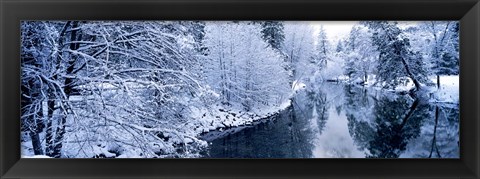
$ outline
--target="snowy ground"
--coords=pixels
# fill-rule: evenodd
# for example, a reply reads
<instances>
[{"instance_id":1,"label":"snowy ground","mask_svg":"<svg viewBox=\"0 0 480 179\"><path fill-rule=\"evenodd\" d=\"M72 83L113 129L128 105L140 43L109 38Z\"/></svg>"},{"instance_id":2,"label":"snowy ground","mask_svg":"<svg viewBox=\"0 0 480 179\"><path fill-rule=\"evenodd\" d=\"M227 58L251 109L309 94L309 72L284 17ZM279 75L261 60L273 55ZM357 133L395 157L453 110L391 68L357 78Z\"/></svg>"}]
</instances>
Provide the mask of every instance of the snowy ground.
<instances>
[{"instance_id":1,"label":"snowy ground","mask_svg":"<svg viewBox=\"0 0 480 179\"><path fill-rule=\"evenodd\" d=\"M430 102L447 103L459 103L459 75L452 75L450 76L440 76L440 84L441 84L439 89L437 89L436 82L437 81L436 76L429 76L430 81L436 85L434 86L428 86L424 85L426 91L431 94L430 98ZM414 83L410 80L407 82L398 86L394 89L388 91L399 93L408 91L414 88ZM381 86L378 83L377 84L374 75L369 75L367 83L363 84L366 87L370 87L375 88L379 90L382 90ZM360 79L356 79L347 82L355 84L359 84L364 81Z\"/></svg>"},{"instance_id":2,"label":"snowy ground","mask_svg":"<svg viewBox=\"0 0 480 179\"><path fill-rule=\"evenodd\" d=\"M440 85L441 83L440 89L436 89L434 93L434 102L453 103L459 103L459 77L460 76L457 75L453 76L440 76ZM436 81L436 78L433 78L432 81Z\"/></svg>"},{"instance_id":3,"label":"snowy ground","mask_svg":"<svg viewBox=\"0 0 480 179\"><path fill-rule=\"evenodd\" d=\"M288 100L278 106L274 106L261 110L261 112L253 113L255 112L245 112L237 107L227 109L223 106L218 105L214 106L213 111L209 111L205 108L201 109L192 109L192 117L200 121L200 125L198 125L194 128L195 132L199 133L203 133L215 130L223 130L228 128L246 125L251 125L255 121L271 116L285 109L291 105L291 101Z\"/></svg>"}]
</instances>

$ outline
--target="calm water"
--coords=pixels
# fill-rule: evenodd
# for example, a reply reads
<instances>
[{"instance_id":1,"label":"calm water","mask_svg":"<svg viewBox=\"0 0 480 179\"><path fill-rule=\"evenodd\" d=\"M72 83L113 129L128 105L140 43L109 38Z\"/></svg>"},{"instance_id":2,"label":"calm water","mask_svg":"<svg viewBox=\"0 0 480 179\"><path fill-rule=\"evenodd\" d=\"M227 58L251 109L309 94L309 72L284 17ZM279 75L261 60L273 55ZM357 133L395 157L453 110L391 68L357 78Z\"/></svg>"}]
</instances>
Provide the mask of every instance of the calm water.
<instances>
[{"instance_id":1,"label":"calm water","mask_svg":"<svg viewBox=\"0 0 480 179\"><path fill-rule=\"evenodd\" d=\"M214 135L215 137L209 139L210 145L204 156L210 158L459 158L459 104L450 104L430 103L414 99L406 95L398 95L388 92L382 92L375 90L333 83L325 83L317 88L308 88L298 92L291 107L283 111L279 114L252 126L228 130Z\"/></svg>"}]
</instances>

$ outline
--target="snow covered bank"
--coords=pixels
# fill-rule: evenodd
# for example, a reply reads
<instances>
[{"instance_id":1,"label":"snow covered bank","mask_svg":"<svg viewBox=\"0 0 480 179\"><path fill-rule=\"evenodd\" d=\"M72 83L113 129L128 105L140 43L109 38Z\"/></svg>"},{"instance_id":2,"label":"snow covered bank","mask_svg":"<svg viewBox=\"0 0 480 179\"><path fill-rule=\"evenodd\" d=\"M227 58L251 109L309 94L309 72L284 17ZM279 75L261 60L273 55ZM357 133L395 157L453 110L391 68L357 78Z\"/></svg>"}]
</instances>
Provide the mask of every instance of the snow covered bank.
<instances>
[{"instance_id":1,"label":"snow covered bank","mask_svg":"<svg viewBox=\"0 0 480 179\"><path fill-rule=\"evenodd\" d=\"M291 106L291 100L288 100L278 106L272 106L258 111L261 112L245 112L241 110L233 108L226 108L217 104L211 112L206 109L200 109L193 110L192 115L193 118L197 119L199 123L194 128L195 132L199 134L203 134L209 132L217 130L221 131L227 129L235 127L243 126L252 125L257 121L277 114L283 110Z\"/></svg>"},{"instance_id":2,"label":"snow covered bank","mask_svg":"<svg viewBox=\"0 0 480 179\"><path fill-rule=\"evenodd\" d=\"M430 96L429 102L446 103L459 103L459 75L454 75L448 76L444 75L440 77L440 88L437 88L436 83L437 81L436 76L430 76L429 78L431 82L436 85L431 86L423 85L424 90L422 90ZM369 79L365 84L362 79L348 80L344 82L354 85L358 85L360 86L374 88L378 90L384 90L381 84L377 83L374 76L369 76L368 79ZM407 78L405 82L398 85L393 89L388 89L387 91L393 92L401 94L406 94L414 88L415 86L413 82Z\"/></svg>"},{"instance_id":3,"label":"snow covered bank","mask_svg":"<svg viewBox=\"0 0 480 179\"><path fill-rule=\"evenodd\" d=\"M440 76L440 88L436 90L436 86L433 95L434 93L434 98L431 102L448 103L459 103L459 77L460 76L456 75L454 76ZM435 81L436 81L436 78L430 80Z\"/></svg>"}]
</instances>

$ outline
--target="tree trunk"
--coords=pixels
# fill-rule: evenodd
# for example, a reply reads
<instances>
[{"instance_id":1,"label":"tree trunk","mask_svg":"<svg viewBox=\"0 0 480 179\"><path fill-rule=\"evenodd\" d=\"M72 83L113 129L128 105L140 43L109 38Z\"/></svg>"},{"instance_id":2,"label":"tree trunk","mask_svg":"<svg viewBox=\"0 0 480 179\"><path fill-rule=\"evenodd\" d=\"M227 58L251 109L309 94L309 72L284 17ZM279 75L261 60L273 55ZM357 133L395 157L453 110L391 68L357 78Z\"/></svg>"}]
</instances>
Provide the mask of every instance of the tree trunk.
<instances>
[{"instance_id":1,"label":"tree trunk","mask_svg":"<svg viewBox=\"0 0 480 179\"><path fill-rule=\"evenodd\" d=\"M437 87L439 90L440 86L440 78L438 74L437 76Z\"/></svg>"},{"instance_id":2,"label":"tree trunk","mask_svg":"<svg viewBox=\"0 0 480 179\"><path fill-rule=\"evenodd\" d=\"M34 154L37 155L44 155L44 153L39 135L39 133L41 133L45 127L45 126L43 122L43 111L41 110L42 108L42 102L39 103L40 108L37 112L35 123L35 130L30 132L30 136L32 141L32 146L34 150Z\"/></svg>"},{"instance_id":3,"label":"tree trunk","mask_svg":"<svg viewBox=\"0 0 480 179\"><path fill-rule=\"evenodd\" d=\"M55 136L54 140L53 155L52 157L59 158L61 157L61 151L63 144L63 140L65 132L65 126L67 115L63 114L61 118L57 127ZM71 78L66 78L64 83L64 87L63 90L66 96L66 101L70 97L73 86L73 79ZM71 75L75 68L76 56L71 54L71 58L68 62L68 66L66 70L66 75ZM70 42L73 42L78 40L77 33L78 29L76 29L78 26L78 21L74 21L72 24L70 38ZM69 48L72 50L77 50L79 46L78 43L71 43ZM68 114L68 111L64 112ZM68 108L64 110L68 110Z\"/></svg>"},{"instance_id":4,"label":"tree trunk","mask_svg":"<svg viewBox=\"0 0 480 179\"><path fill-rule=\"evenodd\" d=\"M403 64L406 71L409 76L412 80L418 92L419 89L420 91L421 86L417 79L415 77L411 72L409 67L406 61L405 62L405 58L402 57L401 59L402 63Z\"/></svg>"},{"instance_id":5,"label":"tree trunk","mask_svg":"<svg viewBox=\"0 0 480 179\"><path fill-rule=\"evenodd\" d=\"M40 138L38 132L34 131L31 131L30 134L31 139L32 143L32 146L34 151L34 155L44 155L44 154L41 143Z\"/></svg>"},{"instance_id":6,"label":"tree trunk","mask_svg":"<svg viewBox=\"0 0 480 179\"><path fill-rule=\"evenodd\" d=\"M394 45L394 49L397 49L396 54L399 55L399 56L404 67L408 75L412 80L415 85L417 91L420 90L421 86L420 84L414 75L411 73L410 68L407 62L406 61L407 56L405 53L405 51L403 51L401 46L398 46L401 44L395 43ZM395 37L391 37L389 34L388 38L391 40L395 40ZM384 27L381 28L385 31L386 31Z\"/></svg>"},{"instance_id":7,"label":"tree trunk","mask_svg":"<svg viewBox=\"0 0 480 179\"><path fill-rule=\"evenodd\" d=\"M32 115L28 115L22 119L23 125L25 125L25 130L23 128L22 131L28 131L34 152L34 155L44 155L44 151L43 151L40 139L39 134L43 129L45 127L43 123L42 102L40 99L40 92L36 90L41 90L39 86L35 85L34 79L27 82L28 86L26 84L22 84L21 89L23 96L21 94L22 116L26 113L31 113L32 109L25 107L28 105L36 105L33 107L36 114ZM33 59L30 60L33 61ZM38 67L38 65L35 66Z\"/></svg>"},{"instance_id":8,"label":"tree trunk","mask_svg":"<svg viewBox=\"0 0 480 179\"><path fill-rule=\"evenodd\" d=\"M417 79L416 78L413 74L412 72L411 74L410 68L407 62L406 61L406 56L404 51L397 45L395 47L398 51L399 49L399 53L401 61L408 75L412 80L415 86L417 91L420 90L421 86Z\"/></svg>"},{"instance_id":9,"label":"tree trunk","mask_svg":"<svg viewBox=\"0 0 480 179\"><path fill-rule=\"evenodd\" d=\"M66 115L63 115L60 122L59 126L57 128L55 135L54 144L53 148L52 157L56 158L60 158L61 156L61 151L63 144L63 137L65 133L65 129Z\"/></svg>"},{"instance_id":10,"label":"tree trunk","mask_svg":"<svg viewBox=\"0 0 480 179\"><path fill-rule=\"evenodd\" d=\"M61 127L57 127L57 129L54 135L53 126L53 115L55 108L55 104L57 96L55 94L55 89L53 89L58 87L56 87L52 85L49 90L48 109L48 116L46 136L46 152L48 156L53 157L58 157L61 155L58 153L58 145L59 141L56 141L58 137L59 129L61 129ZM60 64L62 63L62 50L64 43L63 44L63 39L67 30L72 22L68 21L64 26L61 31L58 38L58 49L59 53L58 53L56 58L57 62L56 70L60 69L61 68ZM57 81L58 79L57 75L52 76L52 80ZM63 116L62 118L59 125L63 125L61 123L63 120ZM60 90L62 89L58 89L56 90Z\"/></svg>"},{"instance_id":11,"label":"tree trunk","mask_svg":"<svg viewBox=\"0 0 480 179\"><path fill-rule=\"evenodd\" d=\"M53 155L53 128L52 123L54 110L55 104L54 97L52 90L49 90L49 98L47 102L48 109L47 116L48 120L47 118L46 135L46 153L47 155L52 157Z\"/></svg>"}]
</instances>

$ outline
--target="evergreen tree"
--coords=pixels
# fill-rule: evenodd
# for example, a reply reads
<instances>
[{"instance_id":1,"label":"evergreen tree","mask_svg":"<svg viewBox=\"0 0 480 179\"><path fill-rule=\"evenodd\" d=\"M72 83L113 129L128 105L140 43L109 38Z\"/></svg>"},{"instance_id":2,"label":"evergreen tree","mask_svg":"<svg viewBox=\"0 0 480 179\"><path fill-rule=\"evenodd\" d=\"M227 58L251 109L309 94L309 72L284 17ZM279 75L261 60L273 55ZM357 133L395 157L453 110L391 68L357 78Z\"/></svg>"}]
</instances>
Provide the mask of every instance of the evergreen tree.
<instances>
[{"instance_id":1,"label":"evergreen tree","mask_svg":"<svg viewBox=\"0 0 480 179\"><path fill-rule=\"evenodd\" d=\"M374 22L370 21L365 23L369 29L373 31L372 39L374 44L379 52L378 64L376 70L378 80L386 83L386 87L393 87L405 81L405 77L409 77L413 82L417 90L421 89L421 82L427 82L426 72L424 68L423 59L421 56L413 52L410 48L409 39L404 37L401 29L397 26L397 22L375 21Z\"/></svg>"},{"instance_id":2,"label":"evergreen tree","mask_svg":"<svg viewBox=\"0 0 480 179\"><path fill-rule=\"evenodd\" d=\"M359 40L357 40L360 33L360 27L358 26L353 26L349 33L348 39L346 41L346 49L350 51L354 51L357 50L357 45L358 47Z\"/></svg>"},{"instance_id":3,"label":"evergreen tree","mask_svg":"<svg viewBox=\"0 0 480 179\"><path fill-rule=\"evenodd\" d=\"M320 28L320 30L318 36L316 48L317 50L316 65L317 65L319 70L323 68L327 65L327 62L328 44L329 43L325 31L322 25Z\"/></svg>"},{"instance_id":4,"label":"evergreen tree","mask_svg":"<svg viewBox=\"0 0 480 179\"><path fill-rule=\"evenodd\" d=\"M420 25L419 31L427 34L426 39L426 44L423 45L430 48L425 49L427 53L430 60L431 67L431 71L437 76L437 87L440 88L440 75L453 75L458 74L458 56L459 58L458 49L458 23L447 22L437 21L428 21L430 22L425 22Z\"/></svg>"},{"instance_id":5,"label":"evergreen tree","mask_svg":"<svg viewBox=\"0 0 480 179\"><path fill-rule=\"evenodd\" d=\"M344 50L343 44L341 40L339 40L336 47L336 51L337 53L345 51Z\"/></svg>"},{"instance_id":6,"label":"evergreen tree","mask_svg":"<svg viewBox=\"0 0 480 179\"><path fill-rule=\"evenodd\" d=\"M204 54L205 54L208 49L207 48L203 43L203 42L205 35L205 25L206 25L204 21L191 21L189 25L188 34L185 35L191 35L193 38L194 46L195 50Z\"/></svg>"},{"instance_id":7,"label":"evergreen tree","mask_svg":"<svg viewBox=\"0 0 480 179\"><path fill-rule=\"evenodd\" d=\"M261 24L262 26L262 31L261 29L262 34L262 38L273 48L279 50L281 48L285 38L284 29L283 23L279 21L266 21Z\"/></svg>"},{"instance_id":8,"label":"evergreen tree","mask_svg":"<svg viewBox=\"0 0 480 179\"><path fill-rule=\"evenodd\" d=\"M438 74L445 75L458 75L459 73L459 23L457 22L452 23L454 24L448 23L446 28L448 28L444 35L446 39L444 50L441 52L440 61L438 69Z\"/></svg>"}]
</instances>

